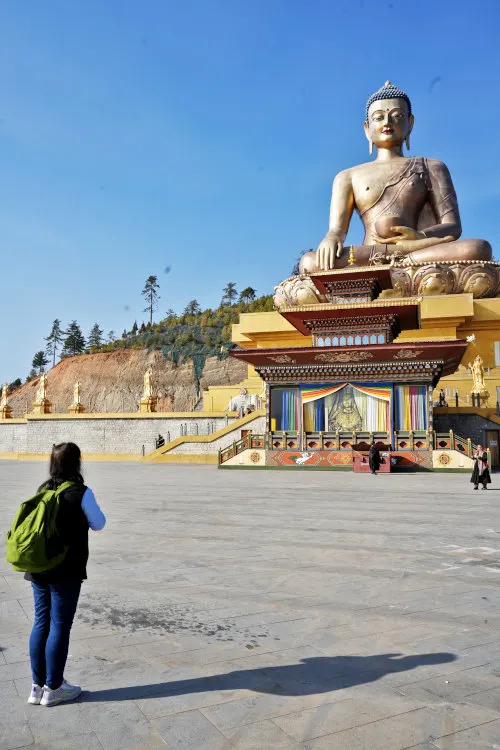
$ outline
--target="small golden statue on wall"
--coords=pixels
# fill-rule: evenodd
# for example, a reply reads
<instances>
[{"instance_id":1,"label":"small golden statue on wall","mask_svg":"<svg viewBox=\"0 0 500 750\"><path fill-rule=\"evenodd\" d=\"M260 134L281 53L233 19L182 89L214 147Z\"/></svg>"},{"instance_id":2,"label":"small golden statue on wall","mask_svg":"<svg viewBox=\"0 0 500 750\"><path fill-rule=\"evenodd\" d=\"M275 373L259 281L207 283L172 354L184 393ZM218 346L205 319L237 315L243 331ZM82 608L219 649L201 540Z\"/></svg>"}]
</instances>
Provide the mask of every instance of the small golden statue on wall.
<instances>
[{"instance_id":1,"label":"small golden statue on wall","mask_svg":"<svg viewBox=\"0 0 500 750\"><path fill-rule=\"evenodd\" d=\"M0 402L0 419L10 419L12 414L12 410L8 403L8 385L6 381L2 388L2 392Z\"/></svg>"},{"instance_id":2,"label":"small golden statue on wall","mask_svg":"<svg viewBox=\"0 0 500 750\"><path fill-rule=\"evenodd\" d=\"M48 414L51 410L51 404L47 398L47 373L42 373L39 382L38 387L33 404L33 413L38 414Z\"/></svg>"},{"instance_id":3,"label":"small golden statue on wall","mask_svg":"<svg viewBox=\"0 0 500 750\"><path fill-rule=\"evenodd\" d=\"M484 379L484 370L483 361L480 355L477 355L473 362L470 365L473 381L473 387L470 393L474 396L479 396L482 401L485 403L490 395L486 387Z\"/></svg>"},{"instance_id":4,"label":"small golden statue on wall","mask_svg":"<svg viewBox=\"0 0 500 750\"><path fill-rule=\"evenodd\" d=\"M69 408L69 413L81 413L85 411L85 407L81 404L81 385L80 381L77 381L74 387L73 401Z\"/></svg>"},{"instance_id":5,"label":"small golden statue on wall","mask_svg":"<svg viewBox=\"0 0 500 750\"><path fill-rule=\"evenodd\" d=\"M154 394L152 378L152 368L151 366L145 371L144 378L143 393L139 405L139 411L144 412L155 412L156 410L157 400Z\"/></svg>"}]
</instances>

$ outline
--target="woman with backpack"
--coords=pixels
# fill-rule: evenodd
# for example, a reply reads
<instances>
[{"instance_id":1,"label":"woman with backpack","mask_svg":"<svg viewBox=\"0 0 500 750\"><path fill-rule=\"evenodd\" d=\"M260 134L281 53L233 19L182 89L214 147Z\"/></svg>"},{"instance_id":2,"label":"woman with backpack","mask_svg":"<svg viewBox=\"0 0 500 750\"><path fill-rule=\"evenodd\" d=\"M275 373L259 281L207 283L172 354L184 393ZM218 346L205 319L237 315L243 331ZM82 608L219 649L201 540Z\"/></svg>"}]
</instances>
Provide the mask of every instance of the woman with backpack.
<instances>
[{"instance_id":1,"label":"woman with backpack","mask_svg":"<svg viewBox=\"0 0 500 750\"><path fill-rule=\"evenodd\" d=\"M64 678L64 671L67 658L71 628L76 610L82 582L87 578L86 567L88 556L88 528L97 531L104 528L106 520L94 497L92 490L86 487L81 472L81 452L76 444L69 442L54 445L50 460L50 479L41 486L40 491L55 490L65 482L68 486L60 493L56 521L57 532L67 549L64 559L59 564L44 572L26 573L25 578L31 581L34 594L35 619L29 642L30 657L32 672L32 689L27 703L46 706L51 706L78 698L82 688L69 684Z\"/></svg>"}]
</instances>

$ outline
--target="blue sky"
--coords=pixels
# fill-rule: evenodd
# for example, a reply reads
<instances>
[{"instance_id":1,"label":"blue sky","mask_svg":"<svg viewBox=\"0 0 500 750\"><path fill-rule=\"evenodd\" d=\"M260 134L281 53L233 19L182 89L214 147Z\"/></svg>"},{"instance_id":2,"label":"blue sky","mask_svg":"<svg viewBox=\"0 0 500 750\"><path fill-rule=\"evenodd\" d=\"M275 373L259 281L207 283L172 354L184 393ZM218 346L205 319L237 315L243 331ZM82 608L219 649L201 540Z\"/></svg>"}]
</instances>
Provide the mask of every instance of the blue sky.
<instances>
[{"instance_id":1,"label":"blue sky","mask_svg":"<svg viewBox=\"0 0 500 750\"><path fill-rule=\"evenodd\" d=\"M362 127L365 99L388 78L409 92L416 118L411 151L447 162L459 194L464 236L485 237L497 248L500 239L499 216L500 113L498 33L500 6L495 0L480 0L472 6L464 0L309 0L182 0L48 0L3 3L0 8L0 231L2 262L0 302L0 381L27 376L34 352L41 348L54 318L78 321L86 334L94 322L118 333L143 319L140 291L148 274L158 275L162 290L158 316L172 306L178 312L194 297L204 306L215 306L228 280L267 293L287 275L300 249L317 246L327 228L331 181L338 171L369 158ZM349 240L361 241L360 223L355 219Z\"/></svg>"}]
</instances>

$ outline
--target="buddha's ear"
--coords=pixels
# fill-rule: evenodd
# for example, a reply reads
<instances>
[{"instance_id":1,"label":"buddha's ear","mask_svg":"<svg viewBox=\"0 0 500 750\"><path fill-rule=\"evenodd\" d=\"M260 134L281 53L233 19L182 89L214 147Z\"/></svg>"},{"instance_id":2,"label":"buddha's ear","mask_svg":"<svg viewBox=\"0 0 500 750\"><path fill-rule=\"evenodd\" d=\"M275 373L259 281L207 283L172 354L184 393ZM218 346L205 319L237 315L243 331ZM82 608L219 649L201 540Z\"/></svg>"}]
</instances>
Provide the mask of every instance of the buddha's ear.
<instances>
[{"instance_id":1,"label":"buddha's ear","mask_svg":"<svg viewBox=\"0 0 500 750\"><path fill-rule=\"evenodd\" d=\"M369 123L365 121L364 126L365 135L367 139L369 142L369 154L372 155L373 151L373 144L369 131Z\"/></svg>"},{"instance_id":2,"label":"buddha's ear","mask_svg":"<svg viewBox=\"0 0 500 750\"><path fill-rule=\"evenodd\" d=\"M412 113L409 117L409 126L408 133L409 135L412 131L414 124L414 119L415 119L413 114Z\"/></svg>"}]
</instances>

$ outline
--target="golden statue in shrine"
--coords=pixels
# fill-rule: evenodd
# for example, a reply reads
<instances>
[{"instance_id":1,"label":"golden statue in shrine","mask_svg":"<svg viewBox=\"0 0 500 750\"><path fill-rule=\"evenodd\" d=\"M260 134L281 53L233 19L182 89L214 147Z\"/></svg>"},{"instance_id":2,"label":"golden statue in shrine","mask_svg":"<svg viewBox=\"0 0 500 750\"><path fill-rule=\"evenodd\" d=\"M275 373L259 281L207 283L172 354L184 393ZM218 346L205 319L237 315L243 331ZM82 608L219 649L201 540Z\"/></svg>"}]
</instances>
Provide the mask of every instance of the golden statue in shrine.
<instances>
[{"instance_id":1,"label":"golden statue in shrine","mask_svg":"<svg viewBox=\"0 0 500 750\"><path fill-rule=\"evenodd\" d=\"M330 410L328 416L328 430L336 432L350 432L359 431L363 428L361 415L355 401L351 386L346 386L340 393L339 398L334 404Z\"/></svg>"},{"instance_id":2,"label":"golden statue in shrine","mask_svg":"<svg viewBox=\"0 0 500 750\"><path fill-rule=\"evenodd\" d=\"M469 364L473 380L473 387L471 391L471 394L480 396L482 399L487 400L489 395L484 379L484 368L483 361L480 355L477 355L472 363Z\"/></svg>"},{"instance_id":3,"label":"golden statue in shrine","mask_svg":"<svg viewBox=\"0 0 500 750\"><path fill-rule=\"evenodd\" d=\"M440 161L419 156L405 156L403 148L410 150L410 136L415 122L411 104L407 94L388 81L367 100L364 128L370 155L376 149L376 159L341 171L334 179L331 200L329 230L316 251L310 251L301 258L298 273L308 275L345 268L361 267L390 264L393 289L385 291L385 296L469 292L475 297L494 297L500 291L500 270L498 264L492 262L492 248L485 239L461 239L462 230L456 194L448 168ZM310 293L311 281L289 279L287 288L277 287L276 306L303 304ZM365 231L363 245L348 248L344 244L354 210L360 215Z\"/></svg>"}]
</instances>

